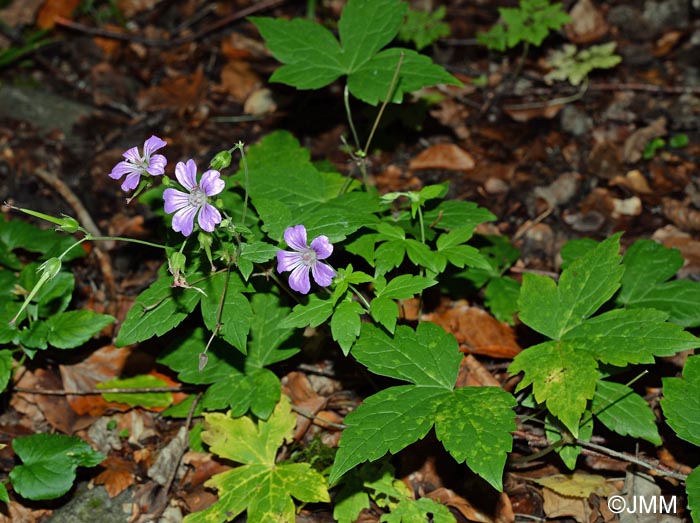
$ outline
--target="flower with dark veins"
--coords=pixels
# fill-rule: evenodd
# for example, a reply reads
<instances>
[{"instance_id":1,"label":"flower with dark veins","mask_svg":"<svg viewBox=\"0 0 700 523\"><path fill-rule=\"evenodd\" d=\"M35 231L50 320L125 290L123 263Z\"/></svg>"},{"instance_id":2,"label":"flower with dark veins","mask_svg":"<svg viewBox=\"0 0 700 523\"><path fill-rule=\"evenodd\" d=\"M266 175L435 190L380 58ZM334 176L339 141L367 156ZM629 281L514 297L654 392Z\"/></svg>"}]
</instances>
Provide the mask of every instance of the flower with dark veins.
<instances>
[{"instance_id":1,"label":"flower with dark veins","mask_svg":"<svg viewBox=\"0 0 700 523\"><path fill-rule=\"evenodd\" d=\"M171 188L166 189L163 194L164 202L164 209L166 213L174 213L172 225L174 231L179 232L188 237L192 232L194 227L194 220L196 215L201 229L207 232L212 232L218 224L222 221L222 217L218 210L208 202L209 197L219 194L225 188L225 182L221 180L219 171L213 170L208 170L202 174L200 184L196 183L197 168L194 160L190 159L186 163L180 162L176 165L175 174L180 183L189 193L184 192Z\"/></svg>"},{"instance_id":2,"label":"flower with dark veins","mask_svg":"<svg viewBox=\"0 0 700 523\"><path fill-rule=\"evenodd\" d=\"M114 179L120 179L126 175L121 187L125 191L135 189L138 185L142 175L158 176L164 174L164 169L167 163L167 159L162 154L152 154L156 151L168 144L165 141L154 135L144 142L143 151L143 155L139 155L138 147L134 147L126 151L123 156L126 160L120 162L114 167L109 176Z\"/></svg>"},{"instance_id":3,"label":"flower with dark veins","mask_svg":"<svg viewBox=\"0 0 700 523\"><path fill-rule=\"evenodd\" d=\"M325 235L317 236L308 247L307 243L307 233L304 225L296 225L285 230L284 239L293 252L281 250L277 252L278 272L291 271L289 282L291 289L306 295L310 289L309 271L311 272L316 283L321 286L329 286L336 273L334 269L328 265L319 261L327 258L333 253L333 246Z\"/></svg>"}]
</instances>

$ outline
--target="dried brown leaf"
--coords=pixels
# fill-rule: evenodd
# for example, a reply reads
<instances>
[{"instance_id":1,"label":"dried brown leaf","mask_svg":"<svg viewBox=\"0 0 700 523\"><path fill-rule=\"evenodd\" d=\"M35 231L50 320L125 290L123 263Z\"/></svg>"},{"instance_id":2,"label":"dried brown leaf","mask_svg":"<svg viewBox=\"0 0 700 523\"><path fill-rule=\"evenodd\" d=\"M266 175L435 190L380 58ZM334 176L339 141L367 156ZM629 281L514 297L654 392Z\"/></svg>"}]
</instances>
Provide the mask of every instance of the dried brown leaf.
<instances>
[{"instance_id":1,"label":"dried brown leaf","mask_svg":"<svg viewBox=\"0 0 700 523\"><path fill-rule=\"evenodd\" d=\"M498 358L514 358L521 350L515 338L515 334L510 326L497 320L486 311L469 305L466 301L460 300L447 306L442 306L432 313L424 314L424 319L436 323L455 336L463 351L474 354L480 354Z\"/></svg>"},{"instance_id":2,"label":"dried brown leaf","mask_svg":"<svg viewBox=\"0 0 700 523\"><path fill-rule=\"evenodd\" d=\"M472 156L467 152L454 144L437 144L423 151L409 162L409 168L412 170L439 169L465 171L472 170L475 166L475 162Z\"/></svg>"}]
</instances>

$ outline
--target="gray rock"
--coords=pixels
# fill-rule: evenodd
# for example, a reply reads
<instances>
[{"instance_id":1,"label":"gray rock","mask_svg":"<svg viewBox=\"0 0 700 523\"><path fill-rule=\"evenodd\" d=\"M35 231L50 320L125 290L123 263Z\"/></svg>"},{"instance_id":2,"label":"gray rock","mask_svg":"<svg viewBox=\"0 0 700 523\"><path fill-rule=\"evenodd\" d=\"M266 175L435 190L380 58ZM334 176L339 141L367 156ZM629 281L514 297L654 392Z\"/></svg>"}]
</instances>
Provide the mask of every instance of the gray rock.
<instances>
[{"instance_id":1,"label":"gray rock","mask_svg":"<svg viewBox=\"0 0 700 523\"><path fill-rule=\"evenodd\" d=\"M580 137L589 133L593 125L593 119L574 105L566 105L560 114L560 120L562 128L564 131L576 137Z\"/></svg>"},{"instance_id":2,"label":"gray rock","mask_svg":"<svg viewBox=\"0 0 700 523\"><path fill-rule=\"evenodd\" d=\"M83 522L116 523L124 523L129 520L130 512L125 512L125 504L129 503L133 494L133 488L128 488L114 498L110 498L104 487L99 485L89 490L86 483L81 483L77 487L73 498L63 506L55 510L51 516L47 519L47 523L74 523Z\"/></svg>"},{"instance_id":3,"label":"gray rock","mask_svg":"<svg viewBox=\"0 0 700 523\"><path fill-rule=\"evenodd\" d=\"M647 0L644 5L643 17L650 25L656 33L669 29L678 28L684 28L688 27L690 18L690 7L687 0L667 0L659 1Z\"/></svg>"},{"instance_id":4,"label":"gray rock","mask_svg":"<svg viewBox=\"0 0 700 523\"><path fill-rule=\"evenodd\" d=\"M618 5L609 9L607 16L607 23L618 27L623 36L630 39L640 41L646 41L653 38L652 28L646 19L642 16L642 12L637 8L629 5Z\"/></svg>"}]
</instances>

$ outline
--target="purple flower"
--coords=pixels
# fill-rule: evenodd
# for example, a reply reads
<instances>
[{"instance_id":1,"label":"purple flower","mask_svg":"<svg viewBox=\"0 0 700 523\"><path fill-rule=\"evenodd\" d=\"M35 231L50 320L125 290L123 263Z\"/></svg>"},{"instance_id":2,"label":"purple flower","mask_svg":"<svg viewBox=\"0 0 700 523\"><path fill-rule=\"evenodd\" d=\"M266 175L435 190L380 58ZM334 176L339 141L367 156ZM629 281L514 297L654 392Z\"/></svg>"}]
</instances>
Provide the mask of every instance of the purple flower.
<instances>
[{"instance_id":1,"label":"purple flower","mask_svg":"<svg viewBox=\"0 0 700 523\"><path fill-rule=\"evenodd\" d=\"M220 177L219 171L209 170L202 174L199 186L196 179L197 169L194 160L190 159L187 163L179 162L176 166L175 173L179 183L188 190L190 194L171 188L166 189L163 194L165 213L174 213L172 225L174 231L179 232L188 237L193 231L195 216L198 212L198 223L201 229L210 233L222 220L222 216L214 206L208 203L208 197L218 194L225 188L225 182Z\"/></svg>"},{"instance_id":2,"label":"purple flower","mask_svg":"<svg viewBox=\"0 0 700 523\"><path fill-rule=\"evenodd\" d=\"M157 150L167 145L165 141L154 135L145 141L143 149L143 156L139 155L138 148L134 147L125 152L122 156L127 159L118 163L113 169L109 176L114 179L120 179L125 175L127 176L121 186L122 190L126 191L134 189L138 186L141 175L144 174L155 176L164 174L164 169L167 163L166 158L160 154L152 154Z\"/></svg>"},{"instance_id":3,"label":"purple flower","mask_svg":"<svg viewBox=\"0 0 700 523\"><path fill-rule=\"evenodd\" d=\"M336 273L330 266L319 261L327 258L333 253L333 246L325 235L316 237L307 247L307 233L304 224L285 229L284 238L288 246L292 248L294 252L279 250L277 254L278 265L277 270L281 272L291 271L289 282L291 289L306 295L310 289L309 268L317 284L321 286L329 286Z\"/></svg>"}]
</instances>

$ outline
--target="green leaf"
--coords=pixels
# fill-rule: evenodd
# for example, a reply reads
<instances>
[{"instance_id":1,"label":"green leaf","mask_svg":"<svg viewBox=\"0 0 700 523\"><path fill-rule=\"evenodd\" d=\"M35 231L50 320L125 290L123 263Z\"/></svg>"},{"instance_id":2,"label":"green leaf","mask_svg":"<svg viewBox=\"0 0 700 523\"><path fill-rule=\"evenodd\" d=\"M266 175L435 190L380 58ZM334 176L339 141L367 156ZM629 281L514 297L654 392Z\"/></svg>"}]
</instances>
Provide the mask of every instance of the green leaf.
<instances>
[{"instance_id":1,"label":"green leaf","mask_svg":"<svg viewBox=\"0 0 700 523\"><path fill-rule=\"evenodd\" d=\"M667 422L679 437L700 447L700 355L694 355L687 358L683 371L683 378L662 378L664 396L661 400L661 406Z\"/></svg>"},{"instance_id":2,"label":"green leaf","mask_svg":"<svg viewBox=\"0 0 700 523\"><path fill-rule=\"evenodd\" d=\"M425 244L413 239L404 240L406 253L411 261L416 265L420 267L424 267L435 273L439 273L445 270L446 262L444 255L433 251Z\"/></svg>"},{"instance_id":3,"label":"green leaf","mask_svg":"<svg viewBox=\"0 0 700 523\"><path fill-rule=\"evenodd\" d=\"M638 240L626 252L623 260L625 272L621 281L621 288L616 300L620 304L636 308L653 308L669 313L669 321L687 327L700 326L700 311L696 305L700 300L700 283L687 280L666 281L674 276L683 264L683 259L679 251L667 248L651 240Z\"/></svg>"},{"instance_id":4,"label":"green leaf","mask_svg":"<svg viewBox=\"0 0 700 523\"><path fill-rule=\"evenodd\" d=\"M209 410L230 409L230 415L234 417L245 415L249 410L260 419L267 419L280 399L281 389L280 381L272 371L263 368L261 369L252 369L244 374L233 372L223 381L216 382L209 387L202 398L202 407Z\"/></svg>"},{"instance_id":5,"label":"green leaf","mask_svg":"<svg viewBox=\"0 0 700 523\"><path fill-rule=\"evenodd\" d=\"M361 511L370 508L370 498L366 491L363 490L363 480L359 473L352 473L347 475L342 484L334 499L333 514L333 518L339 523L352 523L356 521Z\"/></svg>"},{"instance_id":6,"label":"green leaf","mask_svg":"<svg viewBox=\"0 0 700 523\"><path fill-rule=\"evenodd\" d=\"M376 248L374 255L374 261L377 273L381 275L399 266L402 262L405 255L405 242L402 240L391 240L383 243Z\"/></svg>"},{"instance_id":7,"label":"green leaf","mask_svg":"<svg viewBox=\"0 0 700 523\"><path fill-rule=\"evenodd\" d=\"M489 211L472 202L451 200L447 200L442 202L433 209L424 213L424 221L428 224L434 224L433 228L440 230L449 230L462 227L474 227L481 223L495 220L496 216Z\"/></svg>"},{"instance_id":8,"label":"green leaf","mask_svg":"<svg viewBox=\"0 0 700 523\"><path fill-rule=\"evenodd\" d=\"M551 279L531 274L524 274L519 303L521 320L533 329L554 339L560 339L569 330L579 324L593 313L617 291L624 269L620 264L621 258L618 253L619 249L619 233L597 245L562 272L558 287Z\"/></svg>"},{"instance_id":9,"label":"green leaf","mask_svg":"<svg viewBox=\"0 0 700 523\"><path fill-rule=\"evenodd\" d=\"M304 305L300 304L296 305L291 313L283 320L282 325L288 327L304 328L308 326L315 327L323 323L330 317L333 312L334 304L332 300L323 300L315 295L310 295L308 304Z\"/></svg>"},{"instance_id":10,"label":"green leaf","mask_svg":"<svg viewBox=\"0 0 700 523\"><path fill-rule=\"evenodd\" d=\"M288 399L283 396L269 419L255 423L248 417L235 418L219 413L206 413L202 440L208 444L213 453L243 465L216 475L206 482L206 486L217 489L219 493L219 500L203 511L187 515L184 522L191 523L230 521L247 509L249 521L272 521L284 523L293 523L295 515L293 497L303 502L330 502L324 477L305 463L285 464L275 464L277 449L286 441L291 441L297 416L291 411Z\"/></svg>"},{"instance_id":11,"label":"green leaf","mask_svg":"<svg viewBox=\"0 0 700 523\"><path fill-rule=\"evenodd\" d=\"M253 313L253 321L251 327L251 340L249 344L248 358L246 360L246 369L261 368L288 359L298 352L298 348L281 349L282 344L292 336L294 329L282 323L289 313L289 309L280 305L279 298L273 295L259 293L254 295L251 301Z\"/></svg>"},{"instance_id":12,"label":"green leaf","mask_svg":"<svg viewBox=\"0 0 700 523\"><path fill-rule=\"evenodd\" d=\"M496 277L489 282L485 290L485 304L497 320L513 325L514 323L514 316L518 309L518 299L520 292L520 284L515 280L509 277Z\"/></svg>"},{"instance_id":13,"label":"green leaf","mask_svg":"<svg viewBox=\"0 0 700 523\"><path fill-rule=\"evenodd\" d=\"M466 462L470 469L483 478L497 490L501 491L503 470L508 453L512 448L512 437L510 433L516 430L512 408L517 404L512 395L497 387L466 387L457 389L450 397L445 399L436 411L435 420L435 429L437 437L443 444L448 452L459 462Z\"/></svg>"},{"instance_id":14,"label":"green leaf","mask_svg":"<svg viewBox=\"0 0 700 523\"><path fill-rule=\"evenodd\" d=\"M413 523L431 521L434 523L454 523L456 520L447 506L437 502L429 498L421 498L416 500L410 499L403 499L398 504L390 513L381 515L380 521L388 523Z\"/></svg>"},{"instance_id":15,"label":"green leaf","mask_svg":"<svg viewBox=\"0 0 700 523\"><path fill-rule=\"evenodd\" d=\"M423 87L441 84L460 85L459 81L450 74L442 67L433 63L431 59L412 50L401 48L390 48L377 54L348 76L348 88L355 97L371 105L376 105L387 98L388 90L396 70L400 62L399 79L390 102L401 103L405 94L419 90Z\"/></svg>"},{"instance_id":16,"label":"green leaf","mask_svg":"<svg viewBox=\"0 0 700 523\"><path fill-rule=\"evenodd\" d=\"M226 381L230 375L243 373L244 365L244 357L239 351L235 350L226 341L219 339L214 339L207 353L208 357L208 362L204 369L199 370L199 354L203 352L210 337L210 333L201 328L196 328L189 333L187 338L173 343L168 347L167 352L159 358L158 362L167 366L178 374L178 379L186 383L197 384L205 384Z\"/></svg>"},{"instance_id":17,"label":"green leaf","mask_svg":"<svg viewBox=\"0 0 700 523\"><path fill-rule=\"evenodd\" d=\"M157 407L169 407L173 402L173 397L171 392L141 392L139 393L103 393L102 396L108 402L112 401L127 404L131 406L139 406L148 408ZM123 379L115 379L103 383L99 383L95 386L98 390L115 388L125 389L140 388L154 388L167 387L168 383L162 379L152 375L141 375Z\"/></svg>"},{"instance_id":18,"label":"green leaf","mask_svg":"<svg viewBox=\"0 0 700 523\"><path fill-rule=\"evenodd\" d=\"M691 512L693 523L700 523L700 466L698 466L690 473L686 479L686 491L688 499L688 508Z\"/></svg>"},{"instance_id":19,"label":"green leaf","mask_svg":"<svg viewBox=\"0 0 700 523\"><path fill-rule=\"evenodd\" d=\"M253 313L248 299L241 292L243 285L237 276L231 276L231 272L223 272L215 275L204 283L203 288L207 295L201 298L201 311L205 324L210 331L215 332L217 328L217 321L221 318L221 328L220 333L225 340L245 354L247 350L247 338L253 318ZM221 314L218 312L221 306Z\"/></svg>"},{"instance_id":20,"label":"green leaf","mask_svg":"<svg viewBox=\"0 0 700 523\"><path fill-rule=\"evenodd\" d=\"M377 222L374 212L380 210L378 197L366 193L350 192L339 195L338 184L344 182L345 178L337 173L320 172L310 160L309 151L301 147L298 141L288 132L278 131L264 137L259 144L250 147L248 154L248 188L252 202L263 222L262 227L273 240L281 241L285 228L299 224L306 225L309 241L321 234L327 235L331 242L341 241L363 226L369 226ZM246 183L240 171L236 177L241 184Z\"/></svg>"},{"instance_id":21,"label":"green leaf","mask_svg":"<svg viewBox=\"0 0 700 523\"><path fill-rule=\"evenodd\" d=\"M267 46L277 59L287 64L275 71L270 80L294 86L300 89L316 89L326 86L341 76L345 69L340 61L341 51L340 45L331 32L318 24L305 19L286 20L279 18L249 17L265 40Z\"/></svg>"},{"instance_id":22,"label":"green leaf","mask_svg":"<svg viewBox=\"0 0 700 523\"><path fill-rule=\"evenodd\" d=\"M413 442L424 437L433 425L435 407L452 392L442 387L406 385L388 388L366 399L363 404L345 418L346 427L341 438L338 451L328 480L332 485L346 472L361 463L368 460L373 461L383 456L388 452L395 454ZM358 349L356 344L353 354Z\"/></svg>"},{"instance_id":23,"label":"green leaf","mask_svg":"<svg viewBox=\"0 0 700 523\"><path fill-rule=\"evenodd\" d=\"M663 445L656 424L656 417L645 400L626 385L605 381L599 381L596 390L591 406L592 411L597 419L605 425L608 429L621 435L644 439L658 446Z\"/></svg>"},{"instance_id":24,"label":"green leaf","mask_svg":"<svg viewBox=\"0 0 700 523\"><path fill-rule=\"evenodd\" d=\"M625 366L631 363L654 363L654 356L670 356L682 350L691 349L700 346L700 340L677 325L665 322L667 315L663 312L651 309L615 309L585 321L565 334L562 338L571 342L578 349L591 352L600 361L618 366Z\"/></svg>"},{"instance_id":25,"label":"green leaf","mask_svg":"<svg viewBox=\"0 0 700 523\"><path fill-rule=\"evenodd\" d=\"M407 299L412 298L417 294L421 293L423 290L436 284L435 280L430 279L420 276L406 275L402 275L392 279L383 290L377 293L377 297L392 299Z\"/></svg>"},{"instance_id":26,"label":"green leaf","mask_svg":"<svg viewBox=\"0 0 700 523\"><path fill-rule=\"evenodd\" d=\"M377 297L370 302L370 313L373 319L385 327L389 332L393 334L395 329L396 324L399 313L399 309L397 303L390 299L382 297Z\"/></svg>"},{"instance_id":27,"label":"green leaf","mask_svg":"<svg viewBox=\"0 0 700 523\"><path fill-rule=\"evenodd\" d=\"M23 464L15 467L9 474L15 491L25 498L33 500L43 500L57 498L66 493L71 487L76 477L76 470L78 466L92 467L100 463L104 458L102 454L94 450L85 442L79 438L56 434L36 434L31 436L16 438L12 441L12 446L18 457L22 460Z\"/></svg>"},{"instance_id":28,"label":"green leaf","mask_svg":"<svg viewBox=\"0 0 700 523\"><path fill-rule=\"evenodd\" d=\"M160 336L173 329L183 321L192 311L202 297L201 293L189 288L171 288L172 278L166 277L161 277L137 297L120 329L116 342L116 346L121 347L146 340L154 336Z\"/></svg>"},{"instance_id":29,"label":"green leaf","mask_svg":"<svg viewBox=\"0 0 700 523\"><path fill-rule=\"evenodd\" d=\"M353 344L359 335L361 326L361 316L364 312L363 308L358 302L352 301L344 301L338 305L334 313L330 324L333 338L339 344L345 355L348 354Z\"/></svg>"},{"instance_id":30,"label":"green leaf","mask_svg":"<svg viewBox=\"0 0 700 523\"><path fill-rule=\"evenodd\" d=\"M550 341L529 348L518 354L509 368L511 375L525 370L525 375L517 388L518 392L532 383L535 399L540 403L545 403L549 411L560 420L574 436L578 436L579 422L589 400L593 398L598 380L598 367L595 358L587 352L577 351L567 342Z\"/></svg>"},{"instance_id":31,"label":"green leaf","mask_svg":"<svg viewBox=\"0 0 700 523\"><path fill-rule=\"evenodd\" d=\"M398 326L393 337L369 323L363 323L361 333L353 349L353 356L373 373L410 382L417 385L435 387L451 390L454 386L462 357L457 343L454 337L435 324L428 322L422 322L415 331L406 326Z\"/></svg>"},{"instance_id":32,"label":"green leaf","mask_svg":"<svg viewBox=\"0 0 700 523\"><path fill-rule=\"evenodd\" d=\"M444 5L431 12L409 9L407 13L405 21L399 30L399 39L406 42L413 42L416 47L419 51L429 45L436 42L443 37L449 36L450 32L450 28L448 24L442 21L446 13L446 9Z\"/></svg>"},{"instance_id":33,"label":"green leaf","mask_svg":"<svg viewBox=\"0 0 700 523\"><path fill-rule=\"evenodd\" d=\"M115 318L109 315L99 314L89 310L63 312L52 316L45 322L48 328L47 339L48 343L54 347L61 349L68 349L77 347L85 343L104 328L114 322Z\"/></svg>"},{"instance_id":34,"label":"green leaf","mask_svg":"<svg viewBox=\"0 0 700 523\"><path fill-rule=\"evenodd\" d=\"M10 504L10 500L8 492L6 487L4 483L0 483L0 501Z\"/></svg>"},{"instance_id":35,"label":"green leaf","mask_svg":"<svg viewBox=\"0 0 700 523\"><path fill-rule=\"evenodd\" d=\"M338 25L340 39L344 52L344 64L349 71L353 71L393 40L397 34L408 6L399 0L350 0L343 10Z\"/></svg>"},{"instance_id":36,"label":"green leaf","mask_svg":"<svg viewBox=\"0 0 700 523\"><path fill-rule=\"evenodd\" d=\"M338 25L340 44L327 29L307 20L296 19L290 21L255 17L251 20L258 27L268 47L276 58L285 64L272 75L270 81L282 82L300 89L317 89L329 84L342 75L348 75L347 84L351 93L358 98L373 105L386 98L399 62L400 53L404 55L392 101L401 102L404 94L422 87L439 83L460 84L457 80L427 57L410 50L394 48L381 51L396 35L403 18L406 7L400 0L350 0L343 10Z\"/></svg>"},{"instance_id":37,"label":"green leaf","mask_svg":"<svg viewBox=\"0 0 700 523\"><path fill-rule=\"evenodd\" d=\"M4 391L6 388L12 375L13 363L13 358L12 351L8 350L0 350L0 392Z\"/></svg>"},{"instance_id":38,"label":"green leaf","mask_svg":"<svg viewBox=\"0 0 700 523\"><path fill-rule=\"evenodd\" d=\"M264 263L272 259L276 256L276 252L279 250L276 246L268 244L264 242L257 241L255 242L242 244L240 257L255 263Z\"/></svg>"}]
</instances>

